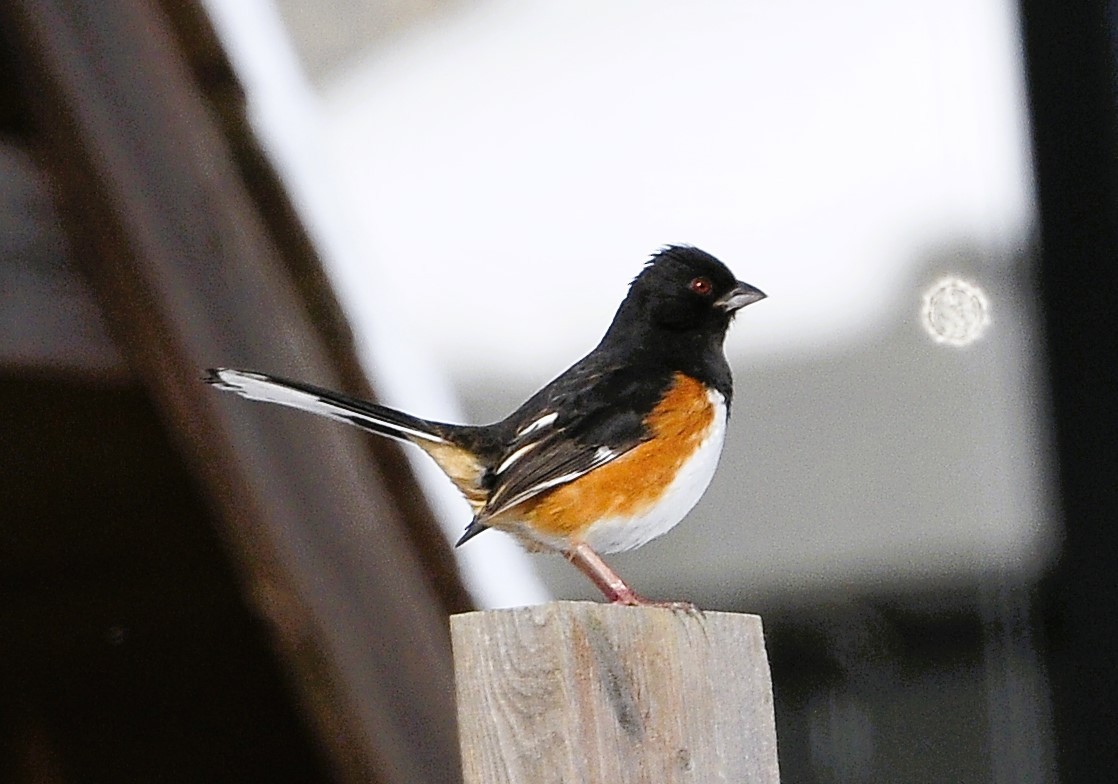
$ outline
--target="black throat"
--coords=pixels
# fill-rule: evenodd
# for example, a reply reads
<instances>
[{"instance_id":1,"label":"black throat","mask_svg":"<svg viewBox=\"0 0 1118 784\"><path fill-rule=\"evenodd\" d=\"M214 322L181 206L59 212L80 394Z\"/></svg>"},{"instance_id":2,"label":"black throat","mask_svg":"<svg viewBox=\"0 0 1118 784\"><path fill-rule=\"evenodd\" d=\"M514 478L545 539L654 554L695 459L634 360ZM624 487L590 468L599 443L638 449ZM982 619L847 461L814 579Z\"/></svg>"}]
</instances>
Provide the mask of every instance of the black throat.
<instances>
[{"instance_id":1,"label":"black throat","mask_svg":"<svg viewBox=\"0 0 1118 784\"><path fill-rule=\"evenodd\" d=\"M638 320L633 323L618 325L616 320L598 347L598 351L628 364L654 368L667 375L683 373L718 391L724 398L728 409L732 398L732 374L724 353L723 344L729 319L725 324L706 329L675 330L654 325Z\"/></svg>"}]
</instances>

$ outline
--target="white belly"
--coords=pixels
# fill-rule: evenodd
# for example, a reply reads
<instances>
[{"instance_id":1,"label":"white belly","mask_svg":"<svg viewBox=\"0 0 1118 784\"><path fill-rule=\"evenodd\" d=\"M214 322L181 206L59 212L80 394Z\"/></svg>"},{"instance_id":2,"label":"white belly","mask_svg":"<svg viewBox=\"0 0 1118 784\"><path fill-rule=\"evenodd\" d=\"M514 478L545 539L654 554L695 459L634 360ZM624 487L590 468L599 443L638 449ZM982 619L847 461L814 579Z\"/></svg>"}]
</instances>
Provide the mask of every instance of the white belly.
<instances>
[{"instance_id":1,"label":"white belly","mask_svg":"<svg viewBox=\"0 0 1118 784\"><path fill-rule=\"evenodd\" d=\"M592 525L586 532L585 541L591 548L600 553L620 552L636 548L662 535L678 524L696 504L707 488L715 472L723 446L727 417L725 402L721 393L711 390L709 394L715 410L708 434L695 452L681 468L663 496L656 504L637 517L605 518Z\"/></svg>"}]
</instances>

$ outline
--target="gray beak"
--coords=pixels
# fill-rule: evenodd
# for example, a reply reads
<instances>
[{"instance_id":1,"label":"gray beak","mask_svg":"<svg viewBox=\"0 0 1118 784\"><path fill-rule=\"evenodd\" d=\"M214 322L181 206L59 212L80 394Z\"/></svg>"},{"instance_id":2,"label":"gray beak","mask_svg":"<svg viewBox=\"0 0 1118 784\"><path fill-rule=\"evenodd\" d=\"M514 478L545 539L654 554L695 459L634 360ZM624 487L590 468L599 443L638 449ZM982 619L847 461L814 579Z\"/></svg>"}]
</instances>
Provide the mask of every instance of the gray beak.
<instances>
[{"instance_id":1,"label":"gray beak","mask_svg":"<svg viewBox=\"0 0 1118 784\"><path fill-rule=\"evenodd\" d=\"M727 312L732 313L748 305L766 298L766 294L751 285L738 281L736 286L725 295L714 302L715 306Z\"/></svg>"}]
</instances>

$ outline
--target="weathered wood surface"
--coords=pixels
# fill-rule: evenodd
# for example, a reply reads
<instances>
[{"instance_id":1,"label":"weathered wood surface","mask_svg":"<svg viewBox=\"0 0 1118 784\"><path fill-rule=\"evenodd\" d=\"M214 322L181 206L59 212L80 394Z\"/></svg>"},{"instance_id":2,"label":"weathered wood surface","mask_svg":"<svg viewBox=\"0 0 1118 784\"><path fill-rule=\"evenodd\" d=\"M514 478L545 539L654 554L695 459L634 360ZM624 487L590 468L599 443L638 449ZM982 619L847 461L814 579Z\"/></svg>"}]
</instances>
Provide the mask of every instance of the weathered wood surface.
<instances>
[{"instance_id":1,"label":"weathered wood surface","mask_svg":"<svg viewBox=\"0 0 1118 784\"><path fill-rule=\"evenodd\" d=\"M584 602L556 602L541 606L460 614L451 618L461 750L465 784L629 783L720 782L776 784L779 780L771 682L758 616L712 612L699 616L664 609L623 607Z\"/></svg>"}]
</instances>

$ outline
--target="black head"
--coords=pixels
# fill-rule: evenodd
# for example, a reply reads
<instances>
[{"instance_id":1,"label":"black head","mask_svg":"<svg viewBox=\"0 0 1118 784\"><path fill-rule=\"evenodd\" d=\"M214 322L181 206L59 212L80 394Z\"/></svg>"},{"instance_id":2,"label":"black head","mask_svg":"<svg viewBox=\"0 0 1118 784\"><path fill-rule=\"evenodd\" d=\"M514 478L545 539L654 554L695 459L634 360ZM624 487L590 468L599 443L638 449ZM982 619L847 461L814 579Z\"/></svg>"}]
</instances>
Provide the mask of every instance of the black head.
<instances>
[{"instance_id":1,"label":"black head","mask_svg":"<svg viewBox=\"0 0 1118 784\"><path fill-rule=\"evenodd\" d=\"M639 335L646 340L658 333L665 337L690 333L721 342L736 310L766 297L761 291L736 279L732 272L720 261L704 251L688 246L668 246L654 255L634 281L610 328L614 338L622 337L619 333Z\"/></svg>"}]
</instances>

